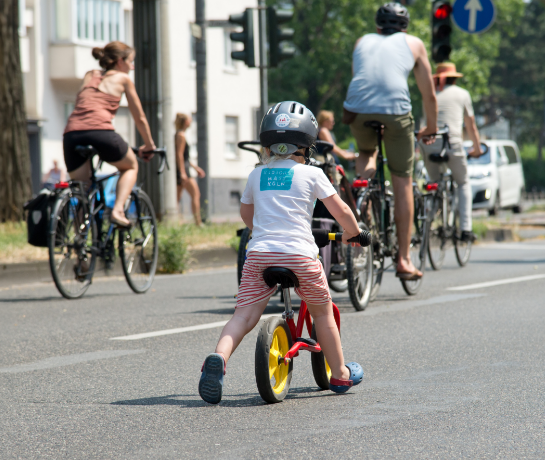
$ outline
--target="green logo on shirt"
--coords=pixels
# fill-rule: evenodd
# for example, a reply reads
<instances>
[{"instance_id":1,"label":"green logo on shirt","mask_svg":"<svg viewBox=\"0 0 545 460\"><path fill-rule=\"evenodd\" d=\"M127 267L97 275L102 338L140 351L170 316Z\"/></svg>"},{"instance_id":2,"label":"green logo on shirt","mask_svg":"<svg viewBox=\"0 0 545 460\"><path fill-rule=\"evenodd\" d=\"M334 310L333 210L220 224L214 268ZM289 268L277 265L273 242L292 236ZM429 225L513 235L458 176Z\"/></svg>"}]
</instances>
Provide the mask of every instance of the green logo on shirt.
<instances>
[{"instance_id":1,"label":"green logo on shirt","mask_svg":"<svg viewBox=\"0 0 545 460\"><path fill-rule=\"evenodd\" d=\"M264 168L261 173L260 182L260 191L275 190L290 190L291 188L294 172L293 168Z\"/></svg>"}]
</instances>

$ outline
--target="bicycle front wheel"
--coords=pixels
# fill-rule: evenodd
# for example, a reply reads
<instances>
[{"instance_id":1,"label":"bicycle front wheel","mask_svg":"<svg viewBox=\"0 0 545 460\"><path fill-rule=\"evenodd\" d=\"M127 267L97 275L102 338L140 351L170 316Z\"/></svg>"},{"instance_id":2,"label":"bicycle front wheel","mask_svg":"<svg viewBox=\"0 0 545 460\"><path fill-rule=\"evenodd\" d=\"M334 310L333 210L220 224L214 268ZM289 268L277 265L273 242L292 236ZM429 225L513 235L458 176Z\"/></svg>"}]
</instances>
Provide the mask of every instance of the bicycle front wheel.
<instances>
[{"instance_id":1,"label":"bicycle front wheel","mask_svg":"<svg viewBox=\"0 0 545 460\"><path fill-rule=\"evenodd\" d=\"M414 218L410 246L410 256L413 263L416 268L423 273L425 269L425 265L427 253L427 239L428 225L426 216L425 199L419 194L418 190L414 190L415 198ZM423 277L413 281L401 280L402 286L405 291L408 295L415 295L421 287Z\"/></svg>"},{"instance_id":2,"label":"bicycle front wheel","mask_svg":"<svg viewBox=\"0 0 545 460\"><path fill-rule=\"evenodd\" d=\"M361 311L365 309L369 302L373 285L373 274L374 270L373 257L373 251L372 247L363 247L359 246L353 247L349 244L347 247L346 261L348 288L349 294L352 304L357 311ZM360 226L365 230L367 229L362 223Z\"/></svg>"},{"instance_id":3,"label":"bicycle front wheel","mask_svg":"<svg viewBox=\"0 0 545 460\"><path fill-rule=\"evenodd\" d=\"M430 225L428 248L428 253L430 264L434 270L440 270L443 266L446 250L447 241L445 237L443 213L443 209L442 200L437 197L434 201L435 208L432 210L433 214L431 217L429 225Z\"/></svg>"},{"instance_id":4,"label":"bicycle front wheel","mask_svg":"<svg viewBox=\"0 0 545 460\"><path fill-rule=\"evenodd\" d=\"M96 223L86 211L81 195L68 192L60 196L55 203L51 217L50 231L48 244L49 248L49 260L52 277L57 288L63 297L73 299L81 297L90 286L96 262L96 251L92 244L96 239Z\"/></svg>"},{"instance_id":5,"label":"bicycle front wheel","mask_svg":"<svg viewBox=\"0 0 545 460\"><path fill-rule=\"evenodd\" d=\"M157 222L152 202L143 190L132 191L125 207L125 214L132 226L128 229L119 229L119 253L124 274L128 284L135 293L145 293L152 284L157 266L158 252Z\"/></svg>"},{"instance_id":6,"label":"bicycle front wheel","mask_svg":"<svg viewBox=\"0 0 545 460\"><path fill-rule=\"evenodd\" d=\"M456 212L455 217L454 242L455 249L455 253L458 264L462 267L466 265L469 261L472 247L472 240L462 241L461 237L460 220L459 212Z\"/></svg>"}]
</instances>

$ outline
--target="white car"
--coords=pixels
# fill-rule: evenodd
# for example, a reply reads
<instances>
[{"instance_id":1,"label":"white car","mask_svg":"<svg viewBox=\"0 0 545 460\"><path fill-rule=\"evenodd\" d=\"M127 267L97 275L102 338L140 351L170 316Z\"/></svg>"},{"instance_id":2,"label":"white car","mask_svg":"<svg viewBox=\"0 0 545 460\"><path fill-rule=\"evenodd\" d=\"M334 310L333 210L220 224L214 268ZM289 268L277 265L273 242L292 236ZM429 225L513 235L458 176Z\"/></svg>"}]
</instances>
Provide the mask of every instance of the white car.
<instances>
[{"instance_id":1,"label":"white car","mask_svg":"<svg viewBox=\"0 0 545 460\"><path fill-rule=\"evenodd\" d=\"M473 198L473 209L487 209L490 215L496 215L501 208L510 208L516 213L521 212L522 194L525 189L525 184L519 149L515 142L508 140L486 140L482 142L488 147L488 151L479 158L468 157L468 170ZM472 141L465 141L463 145L466 151L470 151L473 145Z\"/></svg>"}]
</instances>

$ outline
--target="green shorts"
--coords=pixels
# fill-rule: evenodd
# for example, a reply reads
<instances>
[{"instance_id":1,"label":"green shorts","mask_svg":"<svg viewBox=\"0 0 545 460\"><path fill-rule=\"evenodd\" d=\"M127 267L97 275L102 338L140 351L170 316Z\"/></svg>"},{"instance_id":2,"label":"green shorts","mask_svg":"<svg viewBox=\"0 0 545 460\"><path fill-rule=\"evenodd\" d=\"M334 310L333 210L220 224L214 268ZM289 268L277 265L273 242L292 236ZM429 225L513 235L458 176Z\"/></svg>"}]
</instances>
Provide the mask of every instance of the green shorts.
<instances>
[{"instance_id":1,"label":"green shorts","mask_svg":"<svg viewBox=\"0 0 545 460\"><path fill-rule=\"evenodd\" d=\"M410 112L404 115L372 114L358 114L350 126L351 131L356 140L360 154L373 154L377 147L377 133L371 128L364 126L364 122L375 120L380 122L385 126L383 137L388 168L392 174L401 177L411 177L413 172L414 158L414 118Z\"/></svg>"}]
</instances>

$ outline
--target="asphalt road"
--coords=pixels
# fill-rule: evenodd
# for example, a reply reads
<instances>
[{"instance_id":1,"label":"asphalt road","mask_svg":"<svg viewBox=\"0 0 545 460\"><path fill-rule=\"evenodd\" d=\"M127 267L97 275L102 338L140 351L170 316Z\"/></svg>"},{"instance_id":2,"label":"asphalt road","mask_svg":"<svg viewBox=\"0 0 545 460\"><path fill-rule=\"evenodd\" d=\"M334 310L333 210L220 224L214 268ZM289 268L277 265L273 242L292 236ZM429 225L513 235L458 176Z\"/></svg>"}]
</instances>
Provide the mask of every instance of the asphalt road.
<instances>
[{"instance_id":1,"label":"asphalt road","mask_svg":"<svg viewBox=\"0 0 545 460\"><path fill-rule=\"evenodd\" d=\"M221 329L210 324L227 320L233 312L236 283L235 269L195 272L187 275L158 277L151 291L141 296L134 295L121 277L96 282L81 301L62 300L51 283L3 287L0 293L0 459L121 458L138 459L221 458L537 458L545 458L544 334L545 326L545 241L530 243L510 243L475 247L470 264L461 270L450 252L442 272L426 271L424 284L418 296L408 298L391 272L386 273L379 297L364 313L355 313L346 294L333 294L342 314L342 340L346 360L359 362L365 370L364 382L343 396L319 390L313 380L308 353L296 358L290 394L282 404L265 405L258 394L254 374L254 352L258 328L248 335L231 360L227 370L224 400L217 406L209 406L198 397L197 386L204 357L213 350ZM265 313L280 313L279 297L274 297ZM137 336L146 333L173 329L177 333Z\"/></svg>"}]
</instances>

